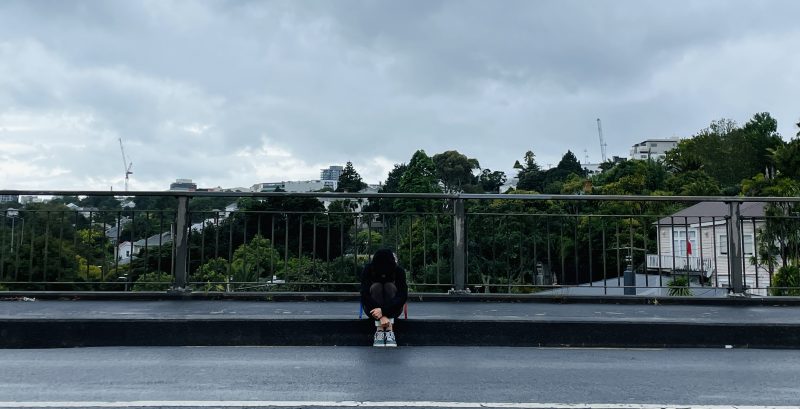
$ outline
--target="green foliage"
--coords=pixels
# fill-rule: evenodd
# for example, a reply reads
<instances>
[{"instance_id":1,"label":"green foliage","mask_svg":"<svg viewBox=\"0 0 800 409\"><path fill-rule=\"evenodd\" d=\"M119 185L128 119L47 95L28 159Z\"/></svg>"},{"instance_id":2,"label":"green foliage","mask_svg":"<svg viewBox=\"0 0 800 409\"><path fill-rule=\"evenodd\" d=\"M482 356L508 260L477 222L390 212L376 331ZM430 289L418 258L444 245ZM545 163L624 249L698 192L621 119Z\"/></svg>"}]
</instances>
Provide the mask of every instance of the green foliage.
<instances>
[{"instance_id":1,"label":"green foliage","mask_svg":"<svg viewBox=\"0 0 800 409\"><path fill-rule=\"evenodd\" d=\"M171 275L167 273L156 271L158 272L149 272L138 277L133 286L133 291L165 291L169 289L173 280Z\"/></svg>"},{"instance_id":2,"label":"green foliage","mask_svg":"<svg viewBox=\"0 0 800 409\"><path fill-rule=\"evenodd\" d=\"M778 176L789 178L800 181L800 136L783 145L768 149L772 163L773 163Z\"/></svg>"},{"instance_id":3,"label":"green foliage","mask_svg":"<svg viewBox=\"0 0 800 409\"><path fill-rule=\"evenodd\" d=\"M434 163L424 150L419 150L414 153L411 159L406 170L401 176L398 187L398 192L409 193L441 193L436 174L436 168ZM398 199L393 202L396 211L405 212L428 212L436 210L438 206L430 200L418 199Z\"/></svg>"},{"instance_id":4,"label":"green foliage","mask_svg":"<svg viewBox=\"0 0 800 409\"><path fill-rule=\"evenodd\" d=\"M535 156L532 151L527 151L524 157L524 165L518 161L514 163L514 168L519 169L517 189L553 194L560 194L564 189L564 184L574 175L582 178L586 176L586 172L582 167L573 153L569 150L564 154L556 167L543 172L535 161Z\"/></svg>"},{"instance_id":5,"label":"green foliage","mask_svg":"<svg viewBox=\"0 0 800 409\"><path fill-rule=\"evenodd\" d=\"M177 210L177 200L175 197L165 196L136 196L133 200L135 205L135 209L142 210L152 210L156 211L169 210L173 211Z\"/></svg>"},{"instance_id":6,"label":"green foliage","mask_svg":"<svg viewBox=\"0 0 800 409\"><path fill-rule=\"evenodd\" d=\"M777 131L777 122L767 113L758 113L742 127L730 120L713 121L710 126L691 138L680 142L676 148L667 155L666 161L670 169L678 173L700 170L704 170L710 177L718 181L723 192L738 192L740 182L772 166L772 162L769 156L770 152L780 147L783 143Z\"/></svg>"},{"instance_id":7,"label":"green foliage","mask_svg":"<svg viewBox=\"0 0 800 409\"><path fill-rule=\"evenodd\" d=\"M384 193L400 192L400 182L404 173L405 173L408 168L407 164L395 164L393 169L389 173L386 181L380 191Z\"/></svg>"},{"instance_id":8,"label":"green foliage","mask_svg":"<svg viewBox=\"0 0 800 409\"><path fill-rule=\"evenodd\" d=\"M470 158L454 150L450 150L433 156L432 158L435 168L435 173L439 180L442 184L445 192L461 192L472 189L472 186L476 185L478 181L477 177L473 175L473 171L481 168L477 159Z\"/></svg>"},{"instance_id":9,"label":"green foliage","mask_svg":"<svg viewBox=\"0 0 800 409\"><path fill-rule=\"evenodd\" d=\"M609 170L594 177L594 185L598 187L597 190L603 194L620 195L648 195L665 189L667 179L669 175L664 165L660 162L649 160L629 160L618 164Z\"/></svg>"},{"instance_id":10,"label":"green foliage","mask_svg":"<svg viewBox=\"0 0 800 409\"><path fill-rule=\"evenodd\" d=\"M773 269L779 258L784 266L800 263L800 205L793 203L784 203L776 202L768 204L765 208L765 225L757 230L758 253L762 264L767 264L768 268Z\"/></svg>"},{"instance_id":11,"label":"green foliage","mask_svg":"<svg viewBox=\"0 0 800 409\"><path fill-rule=\"evenodd\" d=\"M348 161L339 178L336 191L339 192L358 192L367 187L367 184L363 182L361 176L355 169L352 163Z\"/></svg>"},{"instance_id":12,"label":"green foliage","mask_svg":"<svg viewBox=\"0 0 800 409\"><path fill-rule=\"evenodd\" d=\"M440 193L441 191L438 185L436 175L436 167L432 159L426 154L424 150L418 150L413 155L406 170L401 176L398 187L398 191L406 193Z\"/></svg>"},{"instance_id":13,"label":"green foliage","mask_svg":"<svg viewBox=\"0 0 800 409\"><path fill-rule=\"evenodd\" d=\"M780 268L773 276L770 290L770 294L776 296L800 296L800 266L796 265L788 265Z\"/></svg>"},{"instance_id":14,"label":"green foliage","mask_svg":"<svg viewBox=\"0 0 800 409\"><path fill-rule=\"evenodd\" d=\"M527 151L524 156L522 165L519 161L515 161L514 168L519 170L517 176L518 180L517 189L532 191L541 191L544 178L544 175L539 166L535 160L535 154L531 151Z\"/></svg>"},{"instance_id":15,"label":"green foliage","mask_svg":"<svg viewBox=\"0 0 800 409\"><path fill-rule=\"evenodd\" d=\"M226 291L227 276L230 269L228 261L222 258L214 258L209 260L198 268L190 278L191 282L199 283L199 289L203 291Z\"/></svg>"},{"instance_id":16,"label":"green foliage","mask_svg":"<svg viewBox=\"0 0 800 409\"><path fill-rule=\"evenodd\" d=\"M506 174L501 171L491 171L491 169L483 169L479 177L479 183L482 191L488 193L500 193L500 189L502 185L506 183L507 179Z\"/></svg>"},{"instance_id":17,"label":"green foliage","mask_svg":"<svg viewBox=\"0 0 800 409\"><path fill-rule=\"evenodd\" d=\"M231 264L231 270L234 282L256 282L263 278L272 279L273 269L282 259L278 251L273 248L270 241L257 234L251 241L238 247L233 254L233 260Z\"/></svg>"},{"instance_id":18,"label":"green foliage","mask_svg":"<svg viewBox=\"0 0 800 409\"><path fill-rule=\"evenodd\" d=\"M717 181L701 170L694 170L670 175L666 180L666 189L675 195L686 196L717 196L721 194L720 186Z\"/></svg>"},{"instance_id":19,"label":"green foliage","mask_svg":"<svg viewBox=\"0 0 800 409\"><path fill-rule=\"evenodd\" d=\"M768 178L763 174L759 173L753 177L742 181L742 194L751 197L762 197L766 196L779 197L791 197L797 195L797 192L800 192L800 181L784 177Z\"/></svg>"},{"instance_id":20,"label":"green foliage","mask_svg":"<svg viewBox=\"0 0 800 409\"><path fill-rule=\"evenodd\" d=\"M669 288L668 291L668 295L673 296L692 296L693 292L689 286L690 282L687 276L677 276L671 279L667 284Z\"/></svg>"},{"instance_id":21,"label":"green foliage","mask_svg":"<svg viewBox=\"0 0 800 409\"><path fill-rule=\"evenodd\" d=\"M378 249L382 247L383 239L382 235L378 231L361 230L356 235L355 242L357 245L357 254L374 254Z\"/></svg>"}]
</instances>

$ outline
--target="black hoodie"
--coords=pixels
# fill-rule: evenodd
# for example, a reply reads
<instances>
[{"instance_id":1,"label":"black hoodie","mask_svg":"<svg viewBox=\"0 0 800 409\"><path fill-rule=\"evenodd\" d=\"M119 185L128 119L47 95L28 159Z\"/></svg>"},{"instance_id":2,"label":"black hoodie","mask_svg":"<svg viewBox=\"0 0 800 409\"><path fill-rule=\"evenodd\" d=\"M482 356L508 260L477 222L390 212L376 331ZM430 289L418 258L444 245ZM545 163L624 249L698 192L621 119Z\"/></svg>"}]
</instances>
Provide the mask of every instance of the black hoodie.
<instances>
[{"instance_id":1,"label":"black hoodie","mask_svg":"<svg viewBox=\"0 0 800 409\"><path fill-rule=\"evenodd\" d=\"M361 277L361 298L364 310L368 314L372 309L381 308L384 315L391 318L395 318L399 316L407 300L408 290L406 281L405 272L401 267L397 266L393 252L388 249L380 249L374 255L371 262L365 265ZM371 285L378 282L384 283L389 282L393 282L397 288L396 296L381 305L374 300L370 294L370 289Z\"/></svg>"}]
</instances>

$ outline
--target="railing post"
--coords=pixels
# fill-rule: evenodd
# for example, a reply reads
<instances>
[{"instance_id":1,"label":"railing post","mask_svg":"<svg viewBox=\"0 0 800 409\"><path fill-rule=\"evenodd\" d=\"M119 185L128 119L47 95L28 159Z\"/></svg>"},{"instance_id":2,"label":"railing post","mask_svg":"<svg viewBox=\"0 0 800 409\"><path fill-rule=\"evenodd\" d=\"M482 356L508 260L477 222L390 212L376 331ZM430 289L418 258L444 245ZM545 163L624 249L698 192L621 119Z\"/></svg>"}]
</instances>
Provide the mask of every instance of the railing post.
<instances>
[{"instance_id":1,"label":"railing post","mask_svg":"<svg viewBox=\"0 0 800 409\"><path fill-rule=\"evenodd\" d=\"M453 260L453 268L454 290L450 293L461 294L466 292L466 258L467 253L466 238L466 216L463 199L459 198L451 200L454 215L454 237Z\"/></svg>"},{"instance_id":2,"label":"railing post","mask_svg":"<svg viewBox=\"0 0 800 409\"><path fill-rule=\"evenodd\" d=\"M169 292L178 293L188 292L187 283L187 275L188 271L187 267L188 253L188 196L179 196L178 199L175 232L175 249L174 276L174 282L172 287Z\"/></svg>"},{"instance_id":3,"label":"railing post","mask_svg":"<svg viewBox=\"0 0 800 409\"><path fill-rule=\"evenodd\" d=\"M745 288L743 276L743 253L741 237L741 227L740 202L729 202L729 233L728 237L729 259L729 265L731 276L732 295L737 296L745 295Z\"/></svg>"}]
</instances>

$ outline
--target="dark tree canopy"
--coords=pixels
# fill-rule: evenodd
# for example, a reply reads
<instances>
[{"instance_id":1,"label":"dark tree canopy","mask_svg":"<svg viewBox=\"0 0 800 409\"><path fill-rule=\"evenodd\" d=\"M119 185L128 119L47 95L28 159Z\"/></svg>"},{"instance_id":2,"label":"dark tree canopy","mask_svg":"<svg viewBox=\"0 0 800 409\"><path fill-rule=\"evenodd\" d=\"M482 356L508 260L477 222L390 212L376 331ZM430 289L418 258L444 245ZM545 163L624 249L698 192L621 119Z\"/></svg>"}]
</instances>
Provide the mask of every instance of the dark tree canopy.
<instances>
[{"instance_id":1,"label":"dark tree canopy","mask_svg":"<svg viewBox=\"0 0 800 409\"><path fill-rule=\"evenodd\" d=\"M433 156L432 158L436 171L436 175L441 182L446 192L460 192L468 190L467 186L477 184L477 177L473 174L473 170L481 168L477 159L470 158L454 150L450 150Z\"/></svg>"},{"instance_id":2,"label":"dark tree canopy","mask_svg":"<svg viewBox=\"0 0 800 409\"><path fill-rule=\"evenodd\" d=\"M506 174L501 171L493 171L490 169L483 169L481 174L479 177L479 181L481 188L483 192L492 193L500 193L500 187L506 183L507 179Z\"/></svg>"},{"instance_id":3,"label":"dark tree canopy","mask_svg":"<svg viewBox=\"0 0 800 409\"><path fill-rule=\"evenodd\" d=\"M718 181L725 192L738 192L741 181L759 173L770 172L771 165L770 150L780 147L783 142L777 131L777 121L768 113L758 113L741 128L732 120L720 120L712 122L709 127L701 131L692 138L682 141L673 151L669 152L666 161L672 171L679 172L688 172L702 169L710 176Z\"/></svg>"},{"instance_id":4,"label":"dark tree canopy","mask_svg":"<svg viewBox=\"0 0 800 409\"><path fill-rule=\"evenodd\" d=\"M413 155L408 165L406 170L401 177L399 183L399 191L409 193L440 193L441 191L437 182L435 165L431 158L426 154L424 150L418 150Z\"/></svg>"},{"instance_id":5,"label":"dark tree canopy","mask_svg":"<svg viewBox=\"0 0 800 409\"><path fill-rule=\"evenodd\" d=\"M355 169L352 163L348 161L345 166L338 180L336 192L358 192L367 187L367 184L363 182L361 176Z\"/></svg>"},{"instance_id":6,"label":"dark tree canopy","mask_svg":"<svg viewBox=\"0 0 800 409\"><path fill-rule=\"evenodd\" d=\"M531 151L527 151L524 156L524 165L517 161L515 163L513 168L518 169L517 179L518 178L517 188L522 190L533 191L541 191L544 179L544 175L539 166L535 160L535 154Z\"/></svg>"}]
</instances>

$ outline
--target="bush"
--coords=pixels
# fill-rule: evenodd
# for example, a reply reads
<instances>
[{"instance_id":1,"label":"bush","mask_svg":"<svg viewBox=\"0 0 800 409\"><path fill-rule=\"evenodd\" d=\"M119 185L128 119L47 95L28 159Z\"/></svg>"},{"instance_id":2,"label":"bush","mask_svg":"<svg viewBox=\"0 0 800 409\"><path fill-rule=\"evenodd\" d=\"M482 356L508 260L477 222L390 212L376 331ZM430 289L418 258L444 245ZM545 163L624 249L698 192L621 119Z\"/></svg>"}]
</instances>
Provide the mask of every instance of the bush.
<instances>
[{"instance_id":1,"label":"bush","mask_svg":"<svg viewBox=\"0 0 800 409\"><path fill-rule=\"evenodd\" d=\"M151 272L139 276L132 288L133 291L165 291L169 289L173 280L171 275L163 272Z\"/></svg>"},{"instance_id":2,"label":"bush","mask_svg":"<svg viewBox=\"0 0 800 409\"><path fill-rule=\"evenodd\" d=\"M229 263L224 258L214 258L201 265L191 277L190 281L195 284L196 288L205 292L214 291L226 291L227 275L229 268Z\"/></svg>"},{"instance_id":3,"label":"bush","mask_svg":"<svg viewBox=\"0 0 800 409\"><path fill-rule=\"evenodd\" d=\"M796 296L800 295L800 266L794 265L791 265L779 268L777 272L773 275L770 291L770 295L777 296Z\"/></svg>"},{"instance_id":4,"label":"bush","mask_svg":"<svg viewBox=\"0 0 800 409\"><path fill-rule=\"evenodd\" d=\"M692 296L693 294L692 290L689 287L689 280L687 276L677 276L667 283L669 288L668 293L669 296Z\"/></svg>"}]
</instances>

